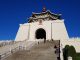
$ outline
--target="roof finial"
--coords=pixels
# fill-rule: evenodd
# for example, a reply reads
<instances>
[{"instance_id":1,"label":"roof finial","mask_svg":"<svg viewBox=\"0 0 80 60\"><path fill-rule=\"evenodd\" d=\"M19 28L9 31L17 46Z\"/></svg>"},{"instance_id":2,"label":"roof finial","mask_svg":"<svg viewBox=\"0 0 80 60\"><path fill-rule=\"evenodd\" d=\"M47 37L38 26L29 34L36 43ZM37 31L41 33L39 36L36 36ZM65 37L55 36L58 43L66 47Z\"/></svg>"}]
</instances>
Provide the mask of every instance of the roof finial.
<instances>
[{"instance_id":1,"label":"roof finial","mask_svg":"<svg viewBox=\"0 0 80 60\"><path fill-rule=\"evenodd\" d=\"M42 10L42 12L46 12L46 7L44 6Z\"/></svg>"}]
</instances>

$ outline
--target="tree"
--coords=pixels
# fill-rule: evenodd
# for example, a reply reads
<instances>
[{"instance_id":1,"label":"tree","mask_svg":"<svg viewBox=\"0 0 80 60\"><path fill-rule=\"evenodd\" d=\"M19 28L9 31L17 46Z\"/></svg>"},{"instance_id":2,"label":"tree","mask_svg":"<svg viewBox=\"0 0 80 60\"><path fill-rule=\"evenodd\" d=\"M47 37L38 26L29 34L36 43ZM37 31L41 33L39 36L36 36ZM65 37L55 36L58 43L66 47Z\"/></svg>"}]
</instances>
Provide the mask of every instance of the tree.
<instances>
[{"instance_id":1,"label":"tree","mask_svg":"<svg viewBox=\"0 0 80 60\"><path fill-rule=\"evenodd\" d=\"M63 50L63 54L64 60L68 60L68 57L69 45L66 45L64 49Z\"/></svg>"},{"instance_id":2,"label":"tree","mask_svg":"<svg viewBox=\"0 0 80 60\"><path fill-rule=\"evenodd\" d=\"M75 46L72 46L66 45L64 49L63 48L63 52L64 60L68 60L68 56L71 56L74 60L74 58L76 55L76 51L74 47Z\"/></svg>"},{"instance_id":3,"label":"tree","mask_svg":"<svg viewBox=\"0 0 80 60\"><path fill-rule=\"evenodd\" d=\"M74 47L75 46L70 46L69 48L68 55L72 57L74 57L76 53L76 51Z\"/></svg>"}]
</instances>

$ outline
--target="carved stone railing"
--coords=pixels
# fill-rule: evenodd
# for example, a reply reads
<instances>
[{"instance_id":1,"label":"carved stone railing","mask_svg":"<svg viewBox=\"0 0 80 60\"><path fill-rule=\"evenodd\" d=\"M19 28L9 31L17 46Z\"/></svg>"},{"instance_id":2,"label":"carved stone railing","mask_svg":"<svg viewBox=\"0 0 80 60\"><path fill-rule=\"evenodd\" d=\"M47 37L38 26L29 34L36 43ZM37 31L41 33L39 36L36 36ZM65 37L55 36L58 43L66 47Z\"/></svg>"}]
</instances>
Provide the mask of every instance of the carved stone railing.
<instances>
[{"instance_id":1,"label":"carved stone railing","mask_svg":"<svg viewBox=\"0 0 80 60\"><path fill-rule=\"evenodd\" d=\"M6 58L16 52L22 50L29 50L31 47L32 49L32 47L35 43L35 41L29 41L25 39L24 41L17 41L10 45L8 45L1 47L0 52L0 60L2 60Z\"/></svg>"},{"instance_id":2,"label":"carved stone railing","mask_svg":"<svg viewBox=\"0 0 80 60\"><path fill-rule=\"evenodd\" d=\"M4 46L0 47L1 48L0 51L0 60L2 60L14 53L20 50L24 50L26 48L20 44L24 43L22 44L24 44L26 40L22 41L14 41L10 42Z\"/></svg>"},{"instance_id":3,"label":"carved stone railing","mask_svg":"<svg viewBox=\"0 0 80 60\"><path fill-rule=\"evenodd\" d=\"M11 45L17 43L17 41L4 41L0 43L0 47L6 46L7 45Z\"/></svg>"},{"instance_id":4,"label":"carved stone railing","mask_svg":"<svg viewBox=\"0 0 80 60\"><path fill-rule=\"evenodd\" d=\"M14 53L21 50L24 50L24 47L20 46L19 46L15 48L3 53L3 54L0 55L0 60L2 60Z\"/></svg>"}]
</instances>

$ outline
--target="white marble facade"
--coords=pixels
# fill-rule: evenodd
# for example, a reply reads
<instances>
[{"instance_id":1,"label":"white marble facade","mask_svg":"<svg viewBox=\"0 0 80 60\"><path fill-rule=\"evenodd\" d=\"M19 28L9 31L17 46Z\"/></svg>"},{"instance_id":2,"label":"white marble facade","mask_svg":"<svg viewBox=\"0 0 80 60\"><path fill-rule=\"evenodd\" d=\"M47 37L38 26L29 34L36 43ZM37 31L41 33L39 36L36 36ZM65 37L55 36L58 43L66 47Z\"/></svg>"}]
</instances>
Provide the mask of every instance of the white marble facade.
<instances>
[{"instance_id":1,"label":"white marble facade","mask_svg":"<svg viewBox=\"0 0 80 60\"><path fill-rule=\"evenodd\" d=\"M64 24L64 20L55 20L51 21L42 21L42 23L40 26L39 22L35 22L29 23L20 24L20 26L16 36L16 39L14 40L18 41L22 41L26 39L28 40L32 40L32 41L36 40L36 36L35 38L36 34L36 31L41 28L45 30L46 34L46 40L51 40L51 39L55 40L68 39L69 38Z\"/></svg>"}]
</instances>

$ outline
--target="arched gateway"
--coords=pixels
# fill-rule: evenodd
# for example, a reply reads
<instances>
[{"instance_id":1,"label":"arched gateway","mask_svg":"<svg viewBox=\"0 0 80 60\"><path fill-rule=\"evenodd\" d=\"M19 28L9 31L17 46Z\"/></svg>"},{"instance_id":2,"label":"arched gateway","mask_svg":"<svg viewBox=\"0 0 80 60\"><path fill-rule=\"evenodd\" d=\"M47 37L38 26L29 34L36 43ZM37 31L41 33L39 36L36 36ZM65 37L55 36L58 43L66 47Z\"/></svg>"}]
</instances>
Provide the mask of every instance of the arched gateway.
<instances>
[{"instance_id":1,"label":"arched gateway","mask_svg":"<svg viewBox=\"0 0 80 60\"><path fill-rule=\"evenodd\" d=\"M44 39L44 43L46 40L46 31L42 28L40 28L36 30L35 34L35 38L38 39Z\"/></svg>"}]
</instances>

